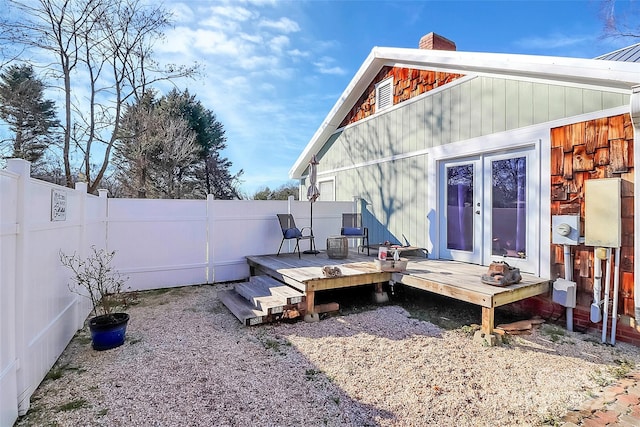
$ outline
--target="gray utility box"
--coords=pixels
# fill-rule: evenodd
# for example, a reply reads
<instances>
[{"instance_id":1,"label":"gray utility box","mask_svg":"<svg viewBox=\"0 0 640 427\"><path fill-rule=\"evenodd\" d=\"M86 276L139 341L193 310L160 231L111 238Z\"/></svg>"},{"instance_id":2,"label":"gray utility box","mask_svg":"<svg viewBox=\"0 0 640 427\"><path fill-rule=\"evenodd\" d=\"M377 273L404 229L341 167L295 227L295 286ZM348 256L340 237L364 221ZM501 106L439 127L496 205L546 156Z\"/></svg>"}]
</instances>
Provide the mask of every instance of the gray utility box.
<instances>
[{"instance_id":1,"label":"gray utility box","mask_svg":"<svg viewBox=\"0 0 640 427\"><path fill-rule=\"evenodd\" d=\"M621 247L621 178L605 178L603 179L594 179L585 181L585 244L588 246L603 247Z\"/></svg>"},{"instance_id":2,"label":"gray utility box","mask_svg":"<svg viewBox=\"0 0 640 427\"><path fill-rule=\"evenodd\" d=\"M578 245L580 237L580 216L576 215L552 215L552 243L566 245Z\"/></svg>"},{"instance_id":3,"label":"gray utility box","mask_svg":"<svg viewBox=\"0 0 640 427\"><path fill-rule=\"evenodd\" d=\"M557 303L565 307L571 308L575 308L576 304L576 282L566 280L560 278L555 281L553 285L553 289L552 300Z\"/></svg>"}]
</instances>

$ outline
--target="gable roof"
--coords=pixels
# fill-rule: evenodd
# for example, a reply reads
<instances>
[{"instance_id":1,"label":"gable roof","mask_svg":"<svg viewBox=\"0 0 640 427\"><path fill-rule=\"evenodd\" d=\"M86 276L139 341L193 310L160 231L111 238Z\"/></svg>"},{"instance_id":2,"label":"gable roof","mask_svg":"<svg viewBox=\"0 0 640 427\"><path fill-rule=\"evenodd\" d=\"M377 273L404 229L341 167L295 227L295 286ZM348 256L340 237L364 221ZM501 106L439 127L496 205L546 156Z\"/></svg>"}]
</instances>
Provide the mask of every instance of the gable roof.
<instances>
[{"instance_id":1,"label":"gable roof","mask_svg":"<svg viewBox=\"0 0 640 427\"><path fill-rule=\"evenodd\" d=\"M628 62L633 62L637 63L640 62L640 43L632 45L617 50L600 56L594 59Z\"/></svg>"},{"instance_id":2,"label":"gable roof","mask_svg":"<svg viewBox=\"0 0 640 427\"><path fill-rule=\"evenodd\" d=\"M640 84L640 63L576 58L526 55L468 52L401 48L374 47L289 171L290 179L298 179L302 177L311 156L319 151L325 142L338 128L344 118L380 70L385 66L450 72L469 75L534 79L586 85L629 91L635 86Z\"/></svg>"}]
</instances>

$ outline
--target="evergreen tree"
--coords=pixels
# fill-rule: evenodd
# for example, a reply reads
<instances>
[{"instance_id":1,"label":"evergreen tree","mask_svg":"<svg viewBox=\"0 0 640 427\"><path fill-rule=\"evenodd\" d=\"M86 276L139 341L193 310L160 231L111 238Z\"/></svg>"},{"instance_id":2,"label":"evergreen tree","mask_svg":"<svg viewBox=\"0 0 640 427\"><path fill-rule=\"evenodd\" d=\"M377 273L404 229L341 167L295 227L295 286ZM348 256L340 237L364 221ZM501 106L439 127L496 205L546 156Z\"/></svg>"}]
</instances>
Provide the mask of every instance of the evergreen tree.
<instances>
[{"instance_id":1,"label":"evergreen tree","mask_svg":"<svg viewBox=\"0 0 640 427\"><path fill-rule=\"evenodd\" d=\"M194 175L190 181L191 183L190 191L195 198L205 198L207 194L212 194L217 199L237 199L241 198L237 187L243 170L234 175L230 171L233 162L222 156L221 152L226 148L226 139L224 127L216 118L215 114L210 110L206 109L198 99L187 91L181 92L174 89L159 101L161 107L169 111L171 116L179 116L186 120L196 136L196 142L199 147L199 160L193 169Z\"/></svg>"},{"instance_id":2,"label":"evergreen tree","mask_svg":"<svg viewBox=\"0 0 640 427\"><path fill-rule=\"evenodd\" d=\"M34 170L38 170L39 162L43 157L47 148L56 141L55 129L59 127L59 122L56 118L54 101L44 99L45 84L35 76L33 69L30 65L10 65L4 73L0 74L0 118L7 123L12 134L12 138L0 142L4 146L10 146L9 150L3 147L7 157L21 158L32 162Z\"/></svg>"},{"instance_id":3,"label":"evergreen tree","mask_svg":"<svg viewBox=\"0 0 640 427\"><path fill-rule=\"evenodd\" d=\"M221 151L226 147L223 127L212 112L203 107L200 101L186 91L180 92L174 89L166 96L156 99L154 93L148 91L135 103L127 106L123 114L120 134L114 148L114 163L117 168L116 179L120 186L123 195L131 197L170 198L206 198L207 194L213 194L216 199L241 199L237 188L238 180L243 171L235 175L230 174L232 163L221 155Z\"/></svg>"},{"instance_id":4,"label":"evergreen tree","mask_svg":"<svg viewBox=\"0 0 640 427\"><path fill-rule=\"evenodd\" d=\"M298 184L294 182L281 185L278 189L272 190L267 186L262 189L255 192L252 198L254 200L287 200L290 196L294 196L294 200L298 200L299 190Z\"/></svg>"}]
</instances>

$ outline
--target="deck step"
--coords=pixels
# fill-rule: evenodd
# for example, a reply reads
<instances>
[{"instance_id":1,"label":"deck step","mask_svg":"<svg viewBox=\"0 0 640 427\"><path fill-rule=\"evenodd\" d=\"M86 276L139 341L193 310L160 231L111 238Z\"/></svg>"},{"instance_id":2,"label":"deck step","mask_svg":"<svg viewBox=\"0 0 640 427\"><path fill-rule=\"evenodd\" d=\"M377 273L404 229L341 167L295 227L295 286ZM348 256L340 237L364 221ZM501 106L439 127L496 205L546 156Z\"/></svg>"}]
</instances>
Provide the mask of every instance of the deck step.
<instances>
[{"instance_id":1,"label":"deck step","mask_svg":"<svg viewBox=\"0 0 640 427\"><path fill-rule=\"evenodd\" d=\"M306 299L303 293L284 284L273 278L266 276L252 276L249 281L236 284L233 289L218 292L220 299L239 320L243 325L248 326L277 321L281 319L293 319L303 316L306 308L304 304Z\"/></svg>"},{"instance_id":2,"label":"deck step","mask_svg":"<svg viewBox=\"0 0 640 427\"><path fill-rule=\"evenodd\" d=\"M254 286L258 287L264 291L264 295L270 295L284 298L286 304L297 304L305 301L304 293L285 284L269 276L263 275L253 276L250 279L250 283Z\"/></svg>"},{"instance_id":3,"label":"deck step","mask_svg":"<svg viewBox=\"0 0 640 427\"><path fill-rule=\"evenodd\" d=\"M286 298L271 295L268 290L265 291L262 287L250 282L246 282L235 285L235 291L244 298L254 305L259 310L265 311L269 314L275 314L282 313L286 304Z\"/></svg>"},{"instance_id":4,"label":"deck step","mask_svg":"<svg viewBox=\"0 0 640 427\"><path fill-rule=\"evenodd\" d=\"M248 326L256 325L264 323L268 320L268 313L261 310L257 310L253 304L239 294L235 290L231 289L229 290L223 290L218 292L218 296L220 300L240 321L243 325Z\"/></svg>"}]
</instances>

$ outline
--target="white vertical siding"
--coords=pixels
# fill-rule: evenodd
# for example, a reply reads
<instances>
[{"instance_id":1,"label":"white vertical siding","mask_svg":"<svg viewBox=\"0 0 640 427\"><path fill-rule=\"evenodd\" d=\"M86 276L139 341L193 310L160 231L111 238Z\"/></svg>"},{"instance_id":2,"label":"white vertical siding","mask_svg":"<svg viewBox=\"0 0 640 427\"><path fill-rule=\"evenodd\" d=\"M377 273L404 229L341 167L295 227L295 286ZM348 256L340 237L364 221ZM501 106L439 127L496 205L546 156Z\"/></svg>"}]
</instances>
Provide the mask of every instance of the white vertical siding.
<instances>
[{"instance_id":1,"label":"white vertical siding","mask_svg":"<svg viewBox=\"0 0 640 427\"><path fill-rule=\"evenodd\" d=\"M372 230L372 242L403 238L401 234L412 233L411 244L426 245L428 233L423 229L428 226L427 215L431 208L426 201L427 187L437 184L426 182L426 152L430 148L574 116L626 105L629 100L628 95L578 87L566 87L555 84L485 77L477 77L460 80L399 105L387 112L373 116L344 128L320 163L319 173L329 173L336 178L336 196L338 200L350 200L354 196L362 196L369 202L368 208L375 223ZM406 153L414 153L410 159L402 159ZM388 183L388 179L396 179L393 185ZM403 160L380 160L398 158Z\"/></svg>"}]
</instances>

